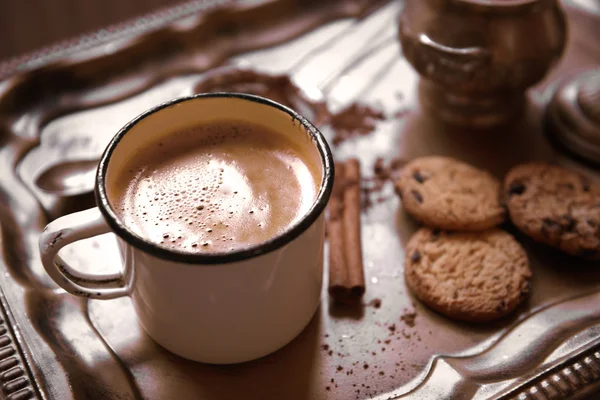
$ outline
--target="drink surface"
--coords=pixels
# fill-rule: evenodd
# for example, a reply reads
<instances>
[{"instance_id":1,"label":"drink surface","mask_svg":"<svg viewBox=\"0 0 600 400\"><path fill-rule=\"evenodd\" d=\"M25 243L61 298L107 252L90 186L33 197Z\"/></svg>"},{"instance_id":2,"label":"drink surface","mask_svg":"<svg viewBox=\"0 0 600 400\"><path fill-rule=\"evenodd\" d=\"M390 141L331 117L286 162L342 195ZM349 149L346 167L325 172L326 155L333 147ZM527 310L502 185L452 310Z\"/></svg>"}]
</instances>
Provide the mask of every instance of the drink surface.
<instances>
[{"instance_id":1,"label":"drink surface","mask_svg":"<svg viewBox=\"0 0 600 400\"><path fill-rule=\"evenodd\" d=\"M282 135L262 126L236 121L221 121L180 131L161 141L141 145L125 163L109 193L113 193L113 207L126 226L145 239L166 248L193 253L223 253L238 250L262 243L282 233L306 214L315 201L319 186L318 171L301 148Z\"/></svg>"}]
</instances>

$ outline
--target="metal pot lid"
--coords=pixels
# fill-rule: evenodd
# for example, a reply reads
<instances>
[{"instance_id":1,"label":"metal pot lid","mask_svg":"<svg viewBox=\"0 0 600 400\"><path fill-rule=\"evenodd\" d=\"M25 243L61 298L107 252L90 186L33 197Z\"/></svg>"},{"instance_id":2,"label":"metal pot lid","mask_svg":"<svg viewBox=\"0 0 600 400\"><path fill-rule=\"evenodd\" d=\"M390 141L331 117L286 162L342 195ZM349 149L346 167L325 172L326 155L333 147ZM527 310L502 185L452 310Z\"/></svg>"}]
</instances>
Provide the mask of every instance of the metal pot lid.
<instances>
[{"instance_id":1,"label":"metal pot lid","mask_svg":"<svg viewBox=\"0 0 600 400\"><path fill-rule=\"evenodd\" d=\"M551 137L570 152L590 162L600 165L600 69L594 69L575 76L562 84L555 93L548 107L547 114L548 131Z\"/></svg>"}]
</instances>

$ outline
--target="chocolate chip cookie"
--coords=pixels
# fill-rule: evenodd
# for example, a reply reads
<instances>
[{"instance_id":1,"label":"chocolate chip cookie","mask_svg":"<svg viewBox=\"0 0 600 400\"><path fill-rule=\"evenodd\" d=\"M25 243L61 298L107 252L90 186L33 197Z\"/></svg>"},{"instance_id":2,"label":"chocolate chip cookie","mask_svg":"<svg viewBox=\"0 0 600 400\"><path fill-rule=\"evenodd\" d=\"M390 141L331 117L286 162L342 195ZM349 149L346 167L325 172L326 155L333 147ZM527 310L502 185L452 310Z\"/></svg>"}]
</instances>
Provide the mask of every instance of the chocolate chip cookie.
<instances>
[{"instance_id":1,"label":"chocolate chip cookie","mask_svg":"<svg viewBox=\"0 0 600 400\"><path fill-rule=\"evenodd\" d=\"M402 170L399 177L395 183L396 192L401 198L404 209L415 218L427 226L449 230L472 231L479 231L491 228L502 223L507 215L505 209L501 202L501 183L489 173L455 159L439 156L429 156L416 159L408 163Z\"/></svg>"},{"instance_id":2,"label":"chocolate chip cookie","mask_svg":"<svg viewBox=\"0 0 600 400\"><path fill-rule=\"evenodd\" d=\"M466 321L479 322L491 321L507 315L529 296L531 273L526 253L519 243L507 232L497 229L493 229L481 232L446 232L422 227L410 239L406 247L405 274L406 283L418 299L439 312L453 319Z\"/></svg>"},{"instance_id":3,"label":"chocolate chip cookie","mask_svg":"<svg viewBox=\"0 0 600 400\"><path fill-rule=\"evenodd\" d=\"M569 254L596 260L600 259L600 188L580 173L555 165L539 163L531 163L516 166L507 174L504 184L504 193L511 220L517 228L535 240L555 247Z\"/></svg>"}]
</instances>

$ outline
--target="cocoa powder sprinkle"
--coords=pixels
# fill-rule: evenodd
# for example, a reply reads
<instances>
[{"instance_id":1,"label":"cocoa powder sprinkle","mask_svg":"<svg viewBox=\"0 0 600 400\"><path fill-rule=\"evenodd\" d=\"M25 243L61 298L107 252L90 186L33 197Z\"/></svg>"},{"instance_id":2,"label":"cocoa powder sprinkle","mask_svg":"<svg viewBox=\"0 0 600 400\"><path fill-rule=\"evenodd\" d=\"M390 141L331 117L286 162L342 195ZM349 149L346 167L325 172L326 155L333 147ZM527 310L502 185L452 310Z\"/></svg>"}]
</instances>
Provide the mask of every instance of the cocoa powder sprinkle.
<instances>
[{"instance_id":1,"label":"cocoa powder sprinkle","mask_svg":"<svg viewBox=\"0 0 600 400\"><path fill-rule=\"evenodd\" d=\"M371 306L372 306L377 309L379 309L381 307L382 303L381 299L376 298L376 299L371 300L368 305Z\"/></svg>"},{"instance_id":2,"label":"cocoa powder sprinkle","mask_svg":"<svg viewBox=\"0 0 600 400\"><path fill-rule=\"evenodd\" d=\"M375 130L377 122L386 119L385 114L381 111L375 109L371 107L357 103L354 103L346 108L335 114L331 115L330 122L334 132L333 144L336 146L347 140L357 136L367 135L371 133Z\"/></svg>"},{"instance_id":3,"label":"cocoa powder sprinkle","mask_svg":"<svg viewBox=\"0 0 600 400\"><path fill-rule=\"evenodd\" d=\"M400 317L401 321L405 323L408 326L412 328L416 325L415 321L417 316L416 312L413 312L405 311L403 315Z\"/></svg>"},{"instance_id":4,"label":"cocoa powder sprinkle","mask_svg":"<svg viewBox=\"0 0 600 400\"><path fill-rule=\"evenodd\" d=\"M393 182L397 177L401 169L406 163L406 161L399 158L395 158L387 161L382 158L378 158L373 166L373 176L371 177L364 178L361 186L362 196L361 208L365 211L371 208L376 203L381 203L387 200L389 197L382 196L380 195L387 182Z\"/></svg>"}]
</instances>

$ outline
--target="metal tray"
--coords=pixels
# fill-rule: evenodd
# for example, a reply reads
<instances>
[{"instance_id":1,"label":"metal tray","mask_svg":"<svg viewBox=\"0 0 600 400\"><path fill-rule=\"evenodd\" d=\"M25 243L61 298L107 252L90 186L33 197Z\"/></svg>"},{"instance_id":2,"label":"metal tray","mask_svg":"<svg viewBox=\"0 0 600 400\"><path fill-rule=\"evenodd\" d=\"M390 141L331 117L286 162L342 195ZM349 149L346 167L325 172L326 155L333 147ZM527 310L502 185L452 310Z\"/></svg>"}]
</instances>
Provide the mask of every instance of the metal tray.
<instances>
[{"instance_id":1,"label":"metal tray","mask_svg":"<svg viewBox=\"0 0 600 400\"><path fill-rule=\"evenodd\" d=\"M371 197L373 205L362 214L364 259L368 285L363 308L341 309L331 306L325 290L319 311L307 329L283 350L256 361L234 366L210 366L184 360L163 350L141 331L128 298L106 301L77 299L56 288L41 267L37 247L38 233L51 218L94 205L90 194L60 199L40 191L32 181L39 170L60 160L98 157L110 137L127 121L151 105L192 91L207 71L224 64L240 65L273 74L291 74L309 105L323 98L333 112L357 101L382 109L387 117L377 123L375 131L346 141L334 147L335 157L359 156L367 186L376 160L408 159L425 154L449 154L502 175L512 164L528 160L551 160L585 170L600 179L599 173L571 160L549 145L542 130L543 108L557 82L569 75L600 63L600 14L595 13L593 0L586 9L574 2L564 2L570 25L569 45L563 59L543 83L531 91L527 114L511 128L498 132L466 132L443 127L418 108L417 95L418 77L403 57L396 36L396 19L403 2L357 0L314 2L283 0L232 2L218 1L195 2L138 20L125 29L104 32L0 67L6 78L0 85L0 193L1 263L4 271L0 276L0 379L2 396L11 399L326 399L547 399L580 398L595 392L600 381L600 266L567 257L518 236L528 249L534 275L531 300L511 317L489 325L455 323L424 307L410 295L403 281L403 245L416 226L401 210L389 182ZM111 234L70 246L64 257L82 269L98 271L119 268L119 257ZM324 124L323 131L331 139L332 129Z\"/></svg>"}]
</instances>

